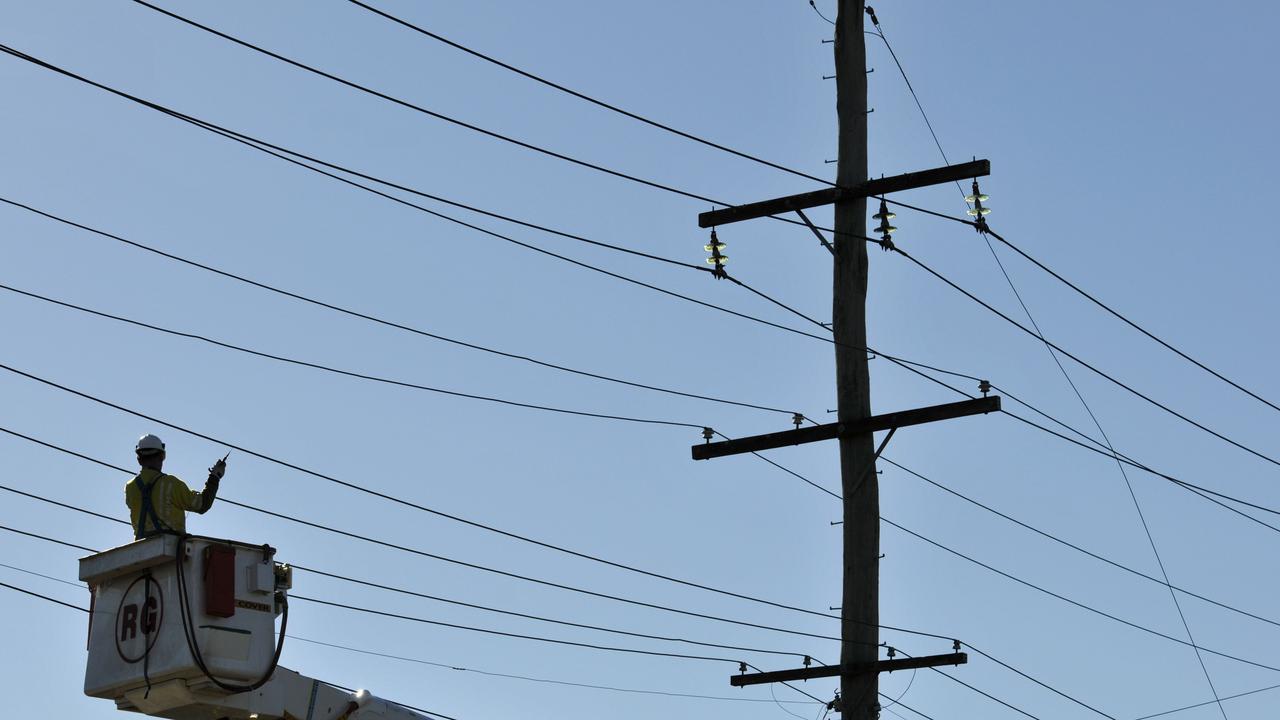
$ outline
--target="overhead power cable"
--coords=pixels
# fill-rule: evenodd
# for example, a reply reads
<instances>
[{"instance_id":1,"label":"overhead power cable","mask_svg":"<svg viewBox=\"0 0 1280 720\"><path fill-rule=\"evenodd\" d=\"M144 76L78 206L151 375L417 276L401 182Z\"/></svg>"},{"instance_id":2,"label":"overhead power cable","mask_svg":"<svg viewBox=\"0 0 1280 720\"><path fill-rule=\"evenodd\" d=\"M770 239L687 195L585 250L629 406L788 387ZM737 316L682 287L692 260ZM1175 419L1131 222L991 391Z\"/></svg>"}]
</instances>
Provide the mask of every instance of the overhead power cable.
<instances>
[{"instance_id":1,"label":"overhead power cable","mask_svg":"<svg viewBox=\"0 0 1280 720\"><path fill-rule=\"evenodd\" d=\"M491 670L484 670L443 662L437 662L359 648L336 643L323 642L290 634L289 639L362 655L439 668L443 670L452 670L458 673L471 673L496 678L577 688L591 689L599 691L634 694L651 694L655 696L685 698L692 700L710 700L728 702L779 702L785 705L825 705L822 701L787 700L776 701L755 697L709 696L709 694L683 693L668 691L652 691L652 689L622 688L613 685L604 685L589 683L583 683L507 673L495 673Z\"/></svg>"},{"instance_id":2,"label":"overhead power cable","mask_svg":"<svg viewBox=\"0 0 1280 720\"><path fill-rule=\"evenodd\" d=\"M0 283L0 289L92 315L179 337L200 341L226 349L289 364L306 367L344 376L405 388L529 409L584 417L699 429L705 427L706 423L692 423L590 412L522 402L501 398L451 390L345 370L322 364L274 354L218 340L194 333L176 330L145 322L97 310L6 285Z\"/></svg>"},{"instance_id":3,"label":"overhead power cable","mask_svg":"<svg viewBox=\"0 0 1280 720\"><path fill-rule=\"evenodd\" d=\"M646 639L755 653L779 655L803 658L814 657L811 653L792 652L737 646L629 631L546 617L486 606L428 594L403 588L312 568L294 563L290 564L294 569L350 583L428 600L499 614L553 624Z\"/></svg>"},{"instance_id":4,"label":"overhead power cable","mask_svg":"<svg viewBox=\"0 0 1280 720\"><path fill-rule=\"evenodd\" d=\"M1275 410L1280 411L1280 406L1268 400L1228 378L1147 330L1077 286L988 227L984 234L992 236L1019 255L1110 314L1172 352L1230 386Z\"/></svg>"},{"instance_id":5,"label":"overhead power cable","mask_svg":"<svg viewBox=\"0 0 1280 720\"><path fill-rule=\"evenodd\" d=\"M510 144L602 173L703 202L721 205L729 204L703 195L687 191L659 182L646 179L561 153L452 117L349 80L285 56L141 0L131 0L137 4L190 26L294 67L396 105Z\"/></svg>"},{"instance_id":6,"label":"overhead power cable","mask_svg":"<svg viewBox=\"0 0 1280 720\"><path fill-rule=\"evenodd\" d=\"M631 182L714 205L730 207L733 203L685 190L668 184L639 177L578 158L478 126L411 102L314 67L239 38L142 0L132 0L137 4L228 41L293 67L389 102L456 126L547 156ZM771 219L801 227L810 227L806 223L777 215L768 215ZM819 228L831 232L837 232L830 228Z\"/></svg>"},{"instance_id":7,"label":"overhead power cable","mask_svg":"<svg viewBox=\"0 0 1280 720\"><path fill-rule=\"evenodd\" d=\"M511 638L606 651L661 657L739 664L740 660L731 658L663 652L632 648L594 644L540 636L515 633L439 621L421 617L389 612L360 606L341 603L290 593L290 600L298 600L380 616L419 623Z\"/></svg>"},{"instance_id":8,"label":"overhead power cable","mask_svg":"<svg viewBox=\"0 0 1280 720\"><path fill-rule=\"evenodd\" d=\"M1040 529L959 492L898 463L882 455L881 460L939 489L1016 525L1101 562L1152 582L1172 589L1205 602L1255 620L1279 627L1280 622L1239 608L1171 584L1092 551Z\"/></svg>"},{"instance_id":9,"label":"overhead power cable","mask_svg":"<svg viewBox=\"0 0 1280 720\"><path fill-rule=\"evenodd\" d=\"M1243 444L1200 423L1139 391L1083 360L982 300L900 248L896 247L893 250L960 293L1020 330L1120 388L1175 417L1225 442L1274 465L1280 466L1280 461Z\"/></svg>"},{"instance_id":10,"label":"overhead power cable","mask_svg":"<svg viewBox=\"0 0 1280 720\"><path fill-rule=\"evenodd\" d=\"M0 525L0 530L2 530L53 543L80 550L92 553L98 552L96 549L52 538L48 536L18 529L7 526Z\"/></svg>"},{"instance_id":11,"label":"overhead power cable","mask_svg":"<svg viewBox=\"0 0 1280 720\"><path fill-rule=\"evenodd\" d=\"M66 580L8 564L0 563L0 567L48 580L83 590L85 587L84 583L79 583Z\"/></svg>"},{"instance_id":12,"label":"overhead power cable","mask_svg":"<svg viewBox=\"0 0 1280 720\"><path fill-rule=\"evenodd\" d=\"M985 658L1051 692L1089 710L1094 713L1110 720L1119 720L1113 716L1037 678L1032 676L1026 672L983 651L968 643L961 644Z\"/></svg>"},{"instance_id":13,"label":"overhead power cable","mask_svg":"<svg viewBox=\"0 0 1280 720\"><path fill-rule=\"evenodd\" d=\"M243 509L310 528L406 553L509 578L616 602L697 618L816 639L839 641L840 637L806 632L686 610L673 607L600 592L511 572L458 559L336 528L328 524L308 520L297 515L280 513L229 498L220 496L218 501ZM112 464L1 426L1 432L131 476L134 472ZM121 523L123 521L62 503L53 502L58 506ZM3 529L56 543L67 544L50 538L2 526ZM921 634L917 632L881 625L882 629ZM97 552L92 548L72 544L71 547L89 552ZM42 497L20 493L39 501L52 502Z\"/></svg>"},{"instance_id":14,"label":"overhead power cable","mask_svg":"<svg viewBox=\"0 0 1280 720\"><path fill-rule=\"evenodd\" d=\"M87 614L90 612L88 609L47 596L21 587L2 582L0 582L0 586L31 596L69 608L81 611Z\"/></svg>"},{"instance_id":15,"label":"overhead power cable","mask_svg":"<svg viewBox=\"0 0 1280 720\"><path fill-rule=\"evenodd\" d=\"M666 295L784 331L830 343L834 341L830 338L813 334L733 310L669 290L547 250L417 204L324 170L270 149L269 143L254 144L260 142L206 122L136 97L71 72L1 44L0 51L44 68L98 88L176 118L311 171L446 221L519 246L546 256L601 274ZM380 180L375 181L383 184L394 185ZM358 176L354 171L342 170ZM735 284L746 285L734 279Z\"/></svg>"},{"instance_id":16,"label":"overhead power cable","mask_svg":"<svg viewBox=\"0 0 1280 720\"><path fill-rule=\"evenodd\" d=\"M110 239L150 253L272 293L372 323L465 348L510 359L519 360L550 369L622 385L688 398L791 415L794 411L661 387L574 368L541 360L525 355L496 349L449 337L306 296L155 248L106 231L91 227L22 203L0 196L1 202L98 236Z\"/></svg>"},{"instance_id":17,"label":"overhead power cable","mask_svg":"<svg viewBox=\"0 0 1280 720\"><path fill-rule=\"evenodd\" d=\"M763 654L782 655L803 658L813 658L813 653L790 652L730 645L636 632L551 618L486 606L419 592L386 584L356 578L298 564L290 563L294 569L329 578L415 597L484 611L548 623L633 637ZM1 484L0 489L67 509L87 514L119 524L130 525L126 521L15 489ZM3 528L20 533L24 531ZM58 580L47 576L40 576L49 579ZM39 538L55 542L50 538ZM90 548L79 548L92 552ZM242 507L242 503L234 503ZM12 568L24 572L19 568Z\"/></svg>"},{"instance_id":18,"label":"overhead power cable","mask_svg":"<svg viewBox=\"0 0 1280 720\"><path fill-rule=\"evenodd\" d=\"M978 694L981 695L994 702L1033 720L1042 720L1039 717L1025 710L995 696L936 667L930 667L929 669Z\"/></svg>"},{"instance_id":19,"label":"overhead power cable","mask_svg":"<svg viewBox=\"0 0 1280 720\"><path fill-rule=\"evenodd\" d=\"M1184 706L1136 718L1133 720L1148 720L1210 705L1213 705L1220 701L1230 700L1273 690L1280 689L1280 684L1269 686L1248 691L1222 696L1220 699L1210 700L1199 703Z\"/></svg>"},{"instance_id":20,"label":"overhead power cable","mask_svg":"<svg viewBox=\"0 0 1280 720\"><path fill-rule=\"evenodd\" d=\"M1121 618L1078 601L1074 600L1012 575L906 528L881 516L881 521L901 531L927 543L1008 579L1072 605L1130 627L1184 646L1195 647L1202 651L1241 663L1280 673L1280 668L1208 648Z\"/></svg>"},{"instance_id":21,"label":"overhead power cable","mask_svg":"<svg viewBox=\"0 0 1280 720\"><path fill-rule=\"evenodd\" d=\"M726 276L732 282L797 316L822 328L826 335L817 335L766 320L668 290L590 265L449 216L310 165L307 162L314 162L355 176L369 179L374 182L415 194L453 204L458 204L384 180L304 155L181 113L99 83L2 45L0 50L42 67L165 114L269 155L324 176L447 221L571 264L601 274L695 304L790 333L833 344L850 347L842 343L838 343L828 335L832 330L824 324L797 310L761 292L732 276ZM90 231L197 266L208 268L115 236L58 217L16 202L0 198L5 202ZM868 347L862 349L884 357L899 365L911 365L977 381L976 377L896 357ZM570 237L578 237L500 216L511 221ZM871 242L880 241L859 234L858 238ZM261 284L250 281L251 283L267 289L273 289ZM694 397L702 397L686 393L674 392L678 394ZM290 293L285 293L300 299L306 299ZM486 212L463 205L477 212ZM296 158L306 158L306 163ZM538 362L549 367L555 366ZM776 408L757 408L772 410ZM221 274L232 276L215 270Z\"/></svg>"},{"instance_id":22,"label":"overhead power cable","mask_svg":"<svg viewBox=\"0 0 1280 720\"><path fill-rule=\"evenodd\" d=\"M799 631L690 611L603 593L523 575L464 561L336 528L326 524L310 521L293 514L287 515L219 496L221 502L271 517L379 546L468 568L594 597L681 615L800 636L825 640L840 641L839 637ZM132 471L58 445L0 426L1 432L67 455L128 475L135 475ZM29 493L15 491L30 498L119 523L124 521ZM951 641L953 637L885 624L877 624L878 629ZM97 552L91 548L72 546L91 552ZM3 489L15 492L12 488L0 485ZM61 542L40 536L35 536L54 542Z\"/></svg>"},{"instance_id":23,"label":"overhead power cable","mask_svg":"<svg viewBox=\"0 0 1280 720\"><path fill-rule=\"evenodd\" d=\"M1224 720L1228 719L1217 690L1188 622L1148 523L1143 509L1125 466L1121 461L1109 437L1098 418L1058 356L1044 337L1044 333L1025 302L985 232L983 238L994 260L1035 332L1043 341L1050 356L1098 431L1106 448L1114 461L1128 491L1139 520L1173 604L1194 651L1196 659Z\"/></svg>"},{"instance_id":24,"label":"overhead power cable","mask_svg":"<svg viewBox=\"0 0 1280 720\"><path fill-rule=\"evenodd\" d=\"M291 634L287 637L292 640L369 656L449 670L499 678L570 687L621 693L662 696L680 698L734 702L759 703L773 703L770 699L707 695L656 690L628 688L554 679L508 673L504 673L466 667L451 663L444 663L375 651L302 637ZM814 701L782 700L787 704L812 705Z\"/></svg>"},{"instance_id":25,"label":"overhead power cable","mask_svg":"<svg viewBox=\"0 0 1280 720\"><path fill-rule=\"evenodd\" d=\"M1195 484L1157 470L1118 451L1110 450L1100 441L1048 414L1015 395L1007 389L993 384L992 389L1000 393L1002 397L1013 400L1083 440L1073 438L1003 408L999 412L1027 425L1072 444L1109 459L1117 459L1124 464L1171 483L1229 511L1280 534L1280 527L1271 525L1218 500L1222 498L1241 505L1266 512L1280 515L1280 511Z\"/></svg>"},{"instance_id":26,"label":"overhead power cable","mask_svg":"<svg viewBox=\"0 0 1280 720\"><path fill-rule=\"evenodd\" d=\"M597 106L675 135L771 168L824 184L833 184L829 181L732 148L654 120L598 99L520 68L468 47L390 13L357 0L347 0L354 5L413 31L504 69Z\"/></svg>"},{"instance_id":27,"label":"overhead power cable","mask_svg":"<svg viewBox=\"0 0 1280 720\"><path fill-rule=\"evenodd\" d=\"M1106 312L1160 345L1223 382L1263 404L1280 412L1280 406L1229 378L1148 330L1069 280L986 225L983 233L992 237L1049 275ZM975 222L894 200L887 200L890 204L972 227L978 227Z\"/></svg>"},{"instance_id":28,"label":"overhead power cable","mask_svg":"<svg viewBox=\"0 0 1280 720\"><path fill-rule=\"evenodd\" d=\"M1265 522L1217 499L1219 497L1253 508L1280 515L1280 511L1202 487L1154 469L1117 451L1111 451L1101 442L1051 416L1016 396L1005 388L992 384L992 389L1006 398L1015 400L1050 421L1083 439L1083 441L1059 432L1004 408L999 412L1026 425L1071 444L1112 460L1116 458L1128 465L1170 482L1191 493L1234 514L1279 534L1280 528ZM900 363L896 364L925 379L965 398L974 399L975 395L936 378L919 369Z\"/></svg>"},{"instance_id":29,"label":"overhead power cable","mask_svg":"<svg viewBox=\"0 0 1280 720\"><path fill-rule=\"evenodd\" d=\"M1025 673L1012 666L997 659L965 643L960 644L964 646L1009 670L1074 703L1110 720L1118 720L1112 716ZM1005 707L1035 720L1039 720L1038 717L1024 710L981 689L935 667L929 667L945 677L954 682ZM898 650L905 657L913 657L908 653Z\"/></svg>"},{"instance_id":30,"label":"overhead power cable","mask_svg":"<svg viewBox=\"0 0 1280 720\"><path fill-rule=\"evenodd\" d=\"M812 334L672 291L588 264L436 211L308 164L314 162L391 187L484 214L574 239L581 237L492 213L417 191L407 187L309 157L175 111L96 82L0 44L0 51L119 96L305 169L438 218L587 270L744 319L791 333L830 343L834 342L831 338ZM745 288L789 312L829 330L825 325L736 279L725 275L735 284ZM592 240L584 240L592 244L700 270L707 269Z\"/></svg>"},{"instance_id":31,"label":"overhead power cable","mask_svg":"<svg viewBox=\"0 0 1280 720\"><path fill-rule=\"evenodd\" d=\"M259 452L123 406L1 363L0 369L117 410L255 457L273 464L403 506L522 542L630 572L702 590L759 604L824 618L839 620L839 616L755 597L644 569L533 538L439 510L355 483L350 482Z\"/></svg>"}]
</instances>

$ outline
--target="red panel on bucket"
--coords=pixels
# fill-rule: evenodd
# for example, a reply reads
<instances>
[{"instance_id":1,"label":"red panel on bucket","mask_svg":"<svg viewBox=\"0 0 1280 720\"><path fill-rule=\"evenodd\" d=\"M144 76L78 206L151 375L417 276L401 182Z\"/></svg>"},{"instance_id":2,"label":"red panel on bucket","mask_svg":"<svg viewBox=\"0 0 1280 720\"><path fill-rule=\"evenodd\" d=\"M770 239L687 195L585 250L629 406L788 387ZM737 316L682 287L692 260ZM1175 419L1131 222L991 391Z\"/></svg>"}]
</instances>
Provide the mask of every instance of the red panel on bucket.
<instances>
[{"instance_id":1,"label":"red panel on bucket","mask_svg":"<svg viewBox=\"0 0 1280 720\"><path fill-rule=\"evenodd\" d=\"M235 612L235 547L212 545L205 549L203 580L205 589L205 612L209 615L219 617L232 617Z\"/></svg>"}]
</instances>

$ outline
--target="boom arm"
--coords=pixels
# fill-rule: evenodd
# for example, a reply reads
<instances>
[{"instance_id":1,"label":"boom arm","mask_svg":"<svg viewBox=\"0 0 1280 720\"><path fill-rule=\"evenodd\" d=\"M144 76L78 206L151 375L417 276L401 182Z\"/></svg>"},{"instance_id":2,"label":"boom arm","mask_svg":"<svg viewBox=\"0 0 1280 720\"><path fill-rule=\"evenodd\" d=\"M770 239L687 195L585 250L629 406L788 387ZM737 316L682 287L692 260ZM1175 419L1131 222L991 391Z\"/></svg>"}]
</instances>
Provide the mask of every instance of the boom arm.
<instances>
[{"instance_id":1,"label":"boom arm","mask_svg":"<svg viewBox=\"0 0 1280 720\"><path fill-rule=\"evenodd\" d=\"M186 703L178 700L179 707L164 713L165 717L179 717L184 720L211 717L235 717L242 720L252 717L263 720L427 720L426 716L374 696L367 691L347 692L283 667L277 667L268 683L255 691L224 696L209 696L179 680L153 685L149 698L143 699L142 688L125 694L125 702L117 702L122 710L145 710L146 701L175 701L174 694L187 693ZM128 707L130 701L141 702L144 707Z\"/></svg>"}]
</instances>

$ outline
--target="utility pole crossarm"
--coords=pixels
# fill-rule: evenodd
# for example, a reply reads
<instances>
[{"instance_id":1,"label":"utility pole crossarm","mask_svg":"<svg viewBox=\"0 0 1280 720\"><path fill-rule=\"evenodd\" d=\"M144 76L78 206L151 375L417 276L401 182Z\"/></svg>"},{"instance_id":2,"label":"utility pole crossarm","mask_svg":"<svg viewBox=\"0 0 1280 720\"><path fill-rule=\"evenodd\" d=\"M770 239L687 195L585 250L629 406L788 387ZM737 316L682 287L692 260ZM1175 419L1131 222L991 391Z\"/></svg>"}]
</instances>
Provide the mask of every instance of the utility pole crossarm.
<instances>
[{"instance_id":1,"label":"utility pole crossarm","mask_svg":"<svg viewBox=\"0 0 1280 720\"><path fill-rule=\"evenodd\" d=\"M872 416L850 422L825 424L817 426L691 446L693 460L702 460L858 435L997 411L1001 408L999 395Z\"/></svg>"},{"instance_id":2,"label":"utility pole crossarm","mask_svg":"<svg viewBox=\"0 0 1280 720\"><path fill-rule=\"evenodd\" d=\"M848 199L872 197L896 192L990 175L990 161L984 159L883 178L872 179L851 188L830 188L705 212L698 215L699 227L704 228L725 225L737 222L827 205Z\"/></svg>"},{"instance_id":3,"label":"utility pole crossarm","mask_svg":"<svg viewBox=\"0 0 1280 720\"><path fill-rule=\"evenodd\" d=\"M836 666L809 667L799 669L738 675L729 677L731 686L739 687L752 685L813 679L838 676L843 672L852 675L858 675L950 665L967 664L967 653L958 653L910 658L883 660L867 663L850 664L844 667Z\"/></svg>"}]
</instances>

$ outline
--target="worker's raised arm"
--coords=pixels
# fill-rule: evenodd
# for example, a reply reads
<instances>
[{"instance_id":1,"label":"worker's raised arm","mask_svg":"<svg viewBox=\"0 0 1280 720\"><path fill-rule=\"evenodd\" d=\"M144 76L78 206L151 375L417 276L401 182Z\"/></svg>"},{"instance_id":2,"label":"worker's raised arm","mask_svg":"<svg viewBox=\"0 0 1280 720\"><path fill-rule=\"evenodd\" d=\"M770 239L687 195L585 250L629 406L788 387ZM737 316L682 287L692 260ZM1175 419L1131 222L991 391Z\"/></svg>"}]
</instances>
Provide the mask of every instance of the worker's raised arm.
<instances>
[{"instance_id":1,"label":"worker's raised arm","mask_svg":"<svg viewBox=\"0 0 1280 720\"><path fill-rule=\"evenodd\" d=\"M202 515L209 510L215 501L221 478L225 473L226 457L216 462L209 470L209 475L203 490L199 495L198 507L193 507L192 511Z\"/></svg>"}]
</instances>

